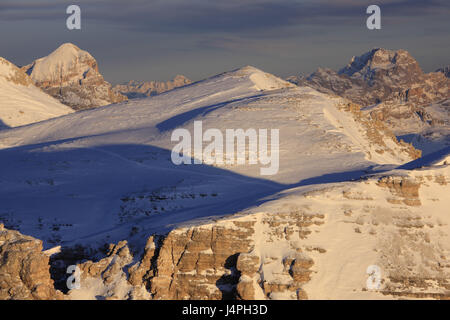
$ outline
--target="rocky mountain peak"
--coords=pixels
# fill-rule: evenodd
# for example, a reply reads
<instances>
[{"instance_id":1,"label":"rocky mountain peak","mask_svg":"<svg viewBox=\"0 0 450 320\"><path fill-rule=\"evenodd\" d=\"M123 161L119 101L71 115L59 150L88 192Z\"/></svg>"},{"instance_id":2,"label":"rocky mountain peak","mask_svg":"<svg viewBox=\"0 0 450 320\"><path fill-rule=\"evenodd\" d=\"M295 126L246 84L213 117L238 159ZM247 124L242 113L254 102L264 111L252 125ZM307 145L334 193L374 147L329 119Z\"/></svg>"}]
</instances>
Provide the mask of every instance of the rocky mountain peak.
<instances>
[{"instance_id":1,"label":"rocky mountain peak","mask_svg":"<svg viewBox=\"0 0 450 320\"><path fill-rule=\"evenodd\" d=\"M321 68L307 77L297 79L298 84L312 87L322 92L340 95L364 106L375 104L380 102L411 103L423 105L431 102L438 101L448 98L449 79L442 73L424 73L415 59L405 50L392 50L376 48L359 56L354 56L348 64L337 72L329 69Z\"/></svg>"},{"instance_id":2,"label":"rocky mountain peak","mask_svg":"<svg viewBox=\"0 0 450 320\"><path fill-rule=\"evenodd\" d=\"M105 105L126 100L126 97L113 91L110 84L104 80L99 71L97 62L91 54L70 43L65 43L47 56L36 60L22 69L29 74L34 83L48 93L75 110L84 109Z\"/></svg>"},{"instance_id":3,"label":"rocky mountain peak","mask_svg":"<svg viewBox=\"0 0 450 320\"><path fill-rule=\"evenodd\" d=\"M93 72L98 72L98 68L96 60L87 52L70 43L65 43L47 56L37 60L30 65L25 67L27 73L31 76L34 81L42 86L49 86L54 82L58 81L63 82L76 82L85 78L85 73L89 72L92 68Z\"/></svg>"},{"instance_id":4,"label":"rocky mountain peak","mask_svg":"<svg viewBox=\"0 0 450 320\"><path fill-rule=\"evenodd\" d=\"M404 76L405 75L418 76L424 74L417 61L405 50L399 50L395 51L381 48L376 48L360 56L354 56L346 67L342 68L338 73L342 75L346 75L350 77L363 79L371 84L376 78L391 77L394 75Z\"/></svg>"}]
</instances>

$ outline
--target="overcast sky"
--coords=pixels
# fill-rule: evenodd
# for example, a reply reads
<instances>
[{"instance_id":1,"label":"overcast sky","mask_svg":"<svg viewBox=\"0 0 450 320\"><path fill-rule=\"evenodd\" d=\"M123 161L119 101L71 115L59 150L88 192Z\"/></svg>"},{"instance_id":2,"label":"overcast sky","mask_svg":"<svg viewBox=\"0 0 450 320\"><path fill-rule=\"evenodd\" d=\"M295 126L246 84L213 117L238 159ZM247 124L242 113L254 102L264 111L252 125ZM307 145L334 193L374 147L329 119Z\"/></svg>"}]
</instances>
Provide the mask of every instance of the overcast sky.
<instances>
[{"instance_id":1,"label":"overcast sky","mask_svg":"<svg viewBox=\"0 0 450 320\"><path fill-rule=\"evenodd\" d=\"M19 65L27 64L39 57L45 56L63 43L70 42L91 53L98 61L100 70L107 80L115 84L129 80L167 80L180 73L195 80L247 65L251 65L282 77L297 74L308 74L320 66L338 69L347 64L353 55L359 55L375 47L384 47L390 49L406 49L417 59L425 71L433 71L439 67L450 64L450 0L442 0L261 0L72 0L0 0L0 55ZM82 29L70 31L66 27L66 7L71 4L80 5L82 12ZM381 8L382 30L367 30L366 25L366 7L371 4L377 4Z\"/></svg>"}]
</instances>

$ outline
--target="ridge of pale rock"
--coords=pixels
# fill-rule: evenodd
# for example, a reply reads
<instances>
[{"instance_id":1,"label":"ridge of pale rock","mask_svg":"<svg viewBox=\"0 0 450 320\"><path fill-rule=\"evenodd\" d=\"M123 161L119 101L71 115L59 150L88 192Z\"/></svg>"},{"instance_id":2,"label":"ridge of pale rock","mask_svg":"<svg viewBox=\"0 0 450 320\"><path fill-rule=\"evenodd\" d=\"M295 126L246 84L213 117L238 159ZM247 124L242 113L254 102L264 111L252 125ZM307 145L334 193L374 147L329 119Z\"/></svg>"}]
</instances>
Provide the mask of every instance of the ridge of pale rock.
<instances>
[{"instance_id":1,"label":"ridge of pale rock","mask_svg":"<svg viewBox=\"0 0 450 320\"><path fill-rule=\"evenodd\" d=\"M321 68L307 77L300 77L294 80L297 84L310 86L320 91L328 93L332 92L336 94L347 98L363 106L371 105L375 103L386 102L426 104L448 98L450 81L442 72L424 73L415 59L406 50L391 50L376 48L360 56L353 57L348 65L336 72L330 69Z\"/></svg>"}]
</instances>

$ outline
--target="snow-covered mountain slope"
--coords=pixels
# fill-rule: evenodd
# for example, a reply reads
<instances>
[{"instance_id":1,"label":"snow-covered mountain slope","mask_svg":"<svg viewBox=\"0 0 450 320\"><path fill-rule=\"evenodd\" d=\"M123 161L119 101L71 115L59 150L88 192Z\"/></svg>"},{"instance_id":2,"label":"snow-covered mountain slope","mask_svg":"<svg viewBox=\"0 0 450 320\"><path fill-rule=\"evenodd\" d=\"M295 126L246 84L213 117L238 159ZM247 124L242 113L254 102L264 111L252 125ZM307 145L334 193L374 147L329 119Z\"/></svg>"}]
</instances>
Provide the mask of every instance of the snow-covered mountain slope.
<instances>
[{"instance_id":1,"label":"snow-covered mountain slope","mask_svg":"<svg viewBox=\"0 0 450 320\"><path fill-rule=\"evenodd\" d=\"M400 144L380 126L368 121L346 101L319 93L310 88L301 88L249 66L153 97L84 111L25 127L2 131L0 135L0 165L2 172L0 180L1 221L26 233L43 239L46 246L67 241L90 241L94 238L116 240L128 237L130 230L138 225L146 233L202 218L232 213L260 203L264 197L291 186L349 180L376 166L404 163L418 156L410 146ZM202 119L204 132L207 128L228 129L280 129L279 172L272 176L260 176L260 169L265 165L193 165L175 166L170 159L172 149L176 143L170 141L172 130L181 127L192 130L193 122Z\"/></svg>"},{"instance_id":2,"label":"snow-covered mountain slope","mask_svg":"<svg viewBox=\"0 0 450 320\"><path fill-rule=\"evenodd\" d=\"M56 117L67 114L72 113L72 109L62 104L55 99L45 93L40 89L34 86L29 76L13 64L5 59L0 58L0 128L5 127L13 127L20 126Z\"/></svg>"},{"instance_id":3,"label":"snow-covered mountain slope","mask_svg":"<svg viewBox=\"0 0 450 320\"><path fill-rule=\"evenodd\" d=\"M29 65L22 68L26 73L30 75L34 83L39 87L65 104L71 106L74 110L84 109L116 103L126 100L126 97L112 90L111 85L105 81L99 71L97 61L87 52L70 43L65 43L47 56L36 60Z\"/></svg>"}]
</instances>

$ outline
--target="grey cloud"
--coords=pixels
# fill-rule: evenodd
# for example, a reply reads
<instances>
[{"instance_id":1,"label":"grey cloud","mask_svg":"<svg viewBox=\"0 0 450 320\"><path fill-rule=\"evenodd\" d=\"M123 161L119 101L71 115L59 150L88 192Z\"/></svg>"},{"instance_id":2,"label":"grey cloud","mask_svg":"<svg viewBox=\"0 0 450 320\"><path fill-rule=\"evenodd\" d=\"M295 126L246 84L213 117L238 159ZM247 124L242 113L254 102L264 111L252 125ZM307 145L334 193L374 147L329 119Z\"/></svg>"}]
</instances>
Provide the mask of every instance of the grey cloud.
<instances>
[{"instance_id":1,"label":"grey cloud","mask_svg":"<svg viewBox=\"0 0 450 320\"><path fill-rule=\"evenodd\" d=\"M374 1L366 0L345 0L341 1L325 0L306 0L302 1L288 0L229 0L225 1L197 0L134 0L130 1L108 0L83 0L70 2L81 6L84 19L88 22L100 22L133 31L169 33L211 33L215 32L242 33L251 33L303 25L360 24L361 19L365 19L365 8ZM64 19L67 1L32 1L18 0L13 2L7 2L0 5L0 19L10 20L43 19ZM391 19L396 17L413 16L423 16L429 14L438 15L446 19L450 13L450 3L445 0L386 0L378 2L382 9L384 15Z\"/></svg>"}]
</instances>

